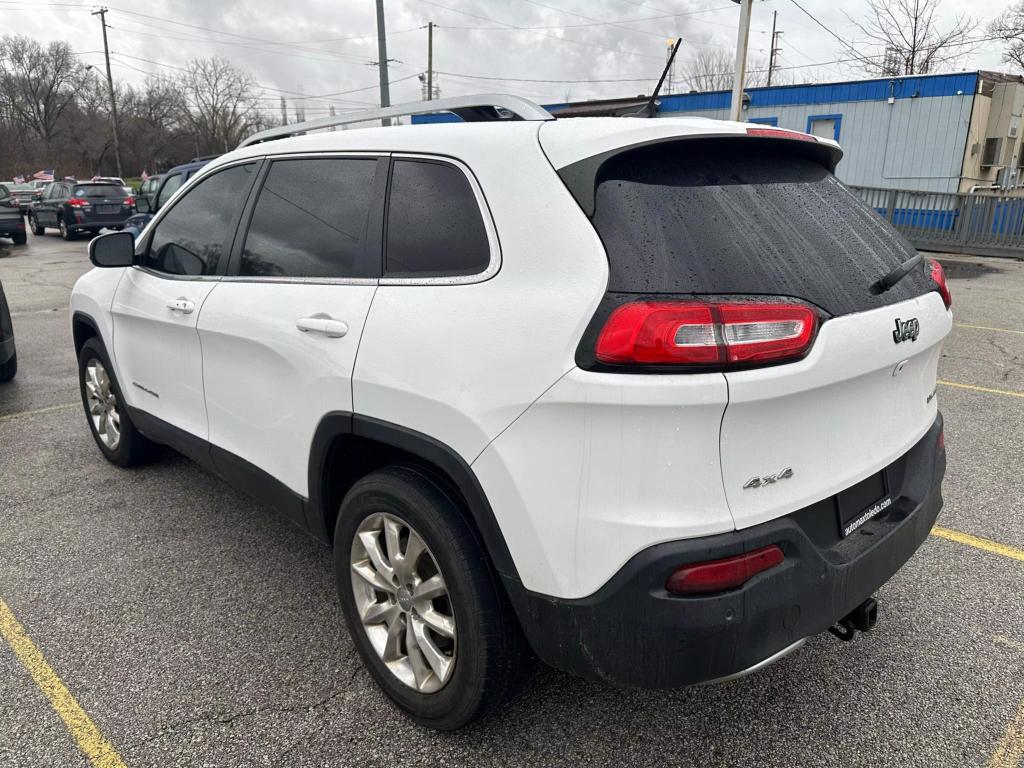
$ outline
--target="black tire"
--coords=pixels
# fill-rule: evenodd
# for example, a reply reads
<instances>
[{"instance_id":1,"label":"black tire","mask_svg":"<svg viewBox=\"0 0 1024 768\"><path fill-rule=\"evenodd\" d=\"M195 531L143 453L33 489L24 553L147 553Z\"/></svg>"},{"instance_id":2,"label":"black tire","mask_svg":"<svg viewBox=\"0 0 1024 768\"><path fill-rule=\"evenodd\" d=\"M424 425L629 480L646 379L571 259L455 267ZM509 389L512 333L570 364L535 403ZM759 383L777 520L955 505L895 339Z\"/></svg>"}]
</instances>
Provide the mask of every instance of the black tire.
<instances>
[{"instance_id":1,"label":"black tire","mask_svg":"<svg viewBox=\"0 0 1024 768\"><path fill-rule=\"evenodd\" d=\"M63 217L58 217L58 228L62 239L66 241L71 241L77 238L74 230L67 225Z\"/></svg>"},{"instance_id":2,"label":"black tire","mask_svg":"<svg viewBox=\"0 0 1024 768\"><path fill-rule=\"evenodd\" d=\"M355 646L371 675L396 706L420 725L439 730L455 730L501 706L517 692L528 670L529 649L504 589L455 496L421 470L394 465L372 473L356 483L342 502L335 530L334 549L335 574L343 612ZM377 513L388 513L406 522L421 536L443 577L456 626L457 646L453 671L444 686L434 693L423 693L405 684L387 667L370 642L356 606L351 565L352 542L361 523Z\"/></svg>"},{"instance_id":3,"label":"black tire","mask_svg":"<svg viewBox=\"0 0 1024 768\"><path fill-rule=\"evenodd\" d=\"M15 377L18 368L17 359L17 353L15 352L7 362L0 364L0 383L9 382Z\"/></svg>"},{"instance_id":4,"label":"black tire","mask_svg":"<svg viewBox=\"0 0 1024 768\"><path fill-rule=\"evenodd\" d=\"M13 243L16 245L27 245L27 233L17 233L12 236Z\"/></svg>"},{"instance_id":5,"label":"black tire","mask_svg":"<svg viewBox=\"0 0 1024 768\"><path fill-rule=\"evenodd\" d=\"M125 401L103 344L94 336L86 341L79 356L79 373L80 393L88 425L94 439L101 452L111 462L122 467L137 466L148 462L157 454L157 446L136 429L124 405ZM98 432L91 416L86 387L87 367L92 360L98 360L106 371L110 381L111 389L115 397L120 427L120 438L113 450L106 445Z\"/></svg>"},{"instance_id":6,"label":"black tire","mask_svg":"<svg viewBox=\"0 0 1024 768\"><path fill-rule=\"evenodd\" d=\"M39 225L35 216L31 212L28 216L28 225L35 236L41 236L45 234L45 227Z\"/></svg>"}]
</instances>

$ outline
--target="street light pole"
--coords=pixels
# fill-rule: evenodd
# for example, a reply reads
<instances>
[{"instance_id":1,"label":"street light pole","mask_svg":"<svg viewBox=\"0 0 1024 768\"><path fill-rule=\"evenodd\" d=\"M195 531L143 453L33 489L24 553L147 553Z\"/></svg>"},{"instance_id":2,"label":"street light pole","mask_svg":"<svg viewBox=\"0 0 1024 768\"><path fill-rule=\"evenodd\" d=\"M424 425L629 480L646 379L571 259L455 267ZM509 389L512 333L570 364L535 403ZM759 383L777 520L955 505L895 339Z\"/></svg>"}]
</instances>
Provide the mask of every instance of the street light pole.
<instances>
[{"instance_id":1,"label":"street light pole","mask_svg":"<svg viewBox=\"0 0 1024 768\"><path fill-rule=\"evenodd\" d=\"M749 38L749 29L753 0L733 0L740 4L741 13L738 33L736 53L736 58L730 116L733 121L740 121L742 112L742 102L745 80L747 53Z\"/></svg>"},{"instance_id":2,"label":"street light pole","mask_svg":"<svg viewBox=\"0 0 1024 768\"><path fill-rule=\"evenodd\" d=\"M427 86L427 100L433 100L433 30L434 24L432 21L428 23L428 51Z\"/></svg>"},{"instance_id":3,"label":"street light pole","mask_svg":"<svg viewBox=\"0 0 1024 768\"><path fill-rule=\"evenodd\" d=\"M92 12L94 16L99 15L101 21L106 67L106 73L111 105L112 127L114 151L117 175L123 178L118 129L118 118L115 91L112 80L105 16L108 9L102 6L99 10Z\"/></svg>"},{"instance_id":4,"label":"street light pole","mask_svg":"<svg viewBox=\"0 0 1024 768\"><path fill-rule=\"evenodd\" d=\"M378 59L380 102L382 108L390 107L390 102L387 51L383 0L376 0L377 33L378 39ZM388 126L392 123L389 118L382 118L382 126Z\"/></svg>"}]
</instances>

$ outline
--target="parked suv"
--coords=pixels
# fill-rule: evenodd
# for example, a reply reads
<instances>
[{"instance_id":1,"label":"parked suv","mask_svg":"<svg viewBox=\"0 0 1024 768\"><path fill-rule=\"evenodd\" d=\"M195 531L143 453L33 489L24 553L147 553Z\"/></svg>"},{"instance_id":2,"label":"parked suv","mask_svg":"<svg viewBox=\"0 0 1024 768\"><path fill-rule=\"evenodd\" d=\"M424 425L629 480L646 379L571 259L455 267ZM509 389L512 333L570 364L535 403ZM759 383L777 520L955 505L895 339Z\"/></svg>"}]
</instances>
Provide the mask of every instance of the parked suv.
<instances>
[{"instance_id":1,"label":"parked suv","mask_svg":"<svg viewBox=\"0 0 1024 768\"><path fill-rule=\"evenodd\" d=\"M0 383L8 382L15 377L17 370L17 358L14 331L7 300L3 290L2 282L0 284Z\"/></svg>"},{"instance_id":2,"label":"parked suv","mask_svg":"<svg viewBox=\"0 0 1024 768\"><path fill-rule=\"evenodd\" d=\"M141 193L137 201L137 212L126 221L125 228L136 238L162 206L194 175L217 156L195 158L184 164L171 168L167 173L160 176L156 185L151 185L146 189L145 194ZM149 179L146 184L153 180Z\"/></svg>"},{"instance_id":3,"label":"parked suv","mask_svg":"<svg viewBox=\"0 0 1024 768\"><path fill-rule=\"evenodd\" d=\"M136 243L120 232L90 243L95 269L78 280L72 295L73 333L88 424L103 456L122 467L143 462L161 442L210 468L333 548L338 591L353 643L381 688L418 723L444 729L460 727L513 693L530 652L559 669L624 686L673 687L737 676L775 660L827 628L848 637L875 624L874 594L923 543L940 511L945 452L935 390L940 348L953 323L944 275L833 177L839 145L806 134L705 119L597 118L557 121L529 102L501 96L502 112L456 100L432 103L472 122L318 133L263 142L302 125L258 135L203 169L158 214Z\"/></svg>"},{"instance_id":4,"label":"parked suv","mask_svg":"<svg viewBox=\"0 0 1024 768\"><path fill-rule=\"evenodd\" d=\"M13 243L17 245L24 245L28 242L24 219L20 207L19 201L11 192L9 185L0 182L0 237L12 239Z\"/></svg>"},{"instance_id":5,"label":"parked suv","mask_svg":"<svg viewBox=\"0 0 1024 768\"><path fill-rule=\"evenodd\" d=\"M29 227L35 235L43 235L46 228L57 228L64 240L72 240L78 233L87 231L96 234L103 228L121 229L134 208L134 198L119 184L107 182L78 182L64 181L49 184L43 198L31 204L28 213Z\"/></svg>"}]
</instances>

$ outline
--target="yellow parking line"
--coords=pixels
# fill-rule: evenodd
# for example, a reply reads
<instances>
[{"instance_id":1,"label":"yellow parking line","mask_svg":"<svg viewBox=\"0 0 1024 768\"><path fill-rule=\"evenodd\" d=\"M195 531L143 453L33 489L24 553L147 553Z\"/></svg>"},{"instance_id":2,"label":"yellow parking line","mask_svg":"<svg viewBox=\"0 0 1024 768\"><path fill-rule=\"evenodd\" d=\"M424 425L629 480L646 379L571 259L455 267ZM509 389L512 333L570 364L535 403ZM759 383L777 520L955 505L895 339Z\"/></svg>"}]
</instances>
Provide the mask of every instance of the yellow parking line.
<instances>
[{"instance_id":1,"label":"yellow parking line","mask_svg":"<svg viewBox=\"0 0 1024 768\"><path fill-rule=\"evenodd\" d=\"M936 526L932 530L931 534L940 537L1006 557L1024 562L1024 550L1019 549L990 540L967 534L954 530Z\"/></svg>"},{"instance_id":2,"label":"yellow parking line","mask_svg":"<svg viewBox=\"0 0 1024 768\"><path fill-rule=\"evenodd\" d=\"M46 697L67 728L93 768L126 768L125 764L109 741L105 738L57 675L4 601L0 598L0 633L32 677L36 684Z\"/></svg>"},{"instance_id":3,"label":"yellow parking line","mask_svg":"<svg viewBox=\"0 0 1024 768\"><path fill-rule=\"evenodd\" d=\"M989 763L989 768L1018 768L1024 761L1024 703L1023 701L1015 719L1009 725L1003 738L1000 742Z\"/></svg>"},{"instance_id":4,"label":"yellow parking line","mask_svg":"<svg viewBox=\"0 0 1024 768\"><path fill-rule=\"evenodd\" d=\"M1024 331L994 327L961 323L955 323L955 327L960 327L974 329L991 331L1009 333L1013 334L1024 335Z\"/></svg>"},{"instance_id":5,"label":"yellow parking line","mask_svg":"<svg viewBox=\"0 0 1024 768\"><path fill-rule=\"evenodd\" d=\"M0 422L47 413L74 407L79 406L79 403L69 403L65 404L31 410L0 415Z\"/></svg>"},{"instance_id":6,"label":"yellow parking line","mask_svg":"<svg viewBox=\"0 0 1024 768\"><path fill-rule=\"evenodd\" d=\"M1014 397L1024 398L1024 392L997 389L978 386L942 380L938 380L938 383L947 386L992 394L996 394Z\"/></svg>"}]
</instances>

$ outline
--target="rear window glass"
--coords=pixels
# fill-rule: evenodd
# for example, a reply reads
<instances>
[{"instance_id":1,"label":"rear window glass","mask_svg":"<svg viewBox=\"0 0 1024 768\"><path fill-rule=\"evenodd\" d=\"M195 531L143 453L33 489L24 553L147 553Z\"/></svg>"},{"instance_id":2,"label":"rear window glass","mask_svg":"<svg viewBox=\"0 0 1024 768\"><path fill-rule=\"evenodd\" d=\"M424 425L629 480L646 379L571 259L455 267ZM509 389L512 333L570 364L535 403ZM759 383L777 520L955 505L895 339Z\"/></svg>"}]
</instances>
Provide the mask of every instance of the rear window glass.
<instances>
[{"instance_id":1,"label":"rear window glass","mask_svg":"<svg viewBox=\"0 0 1024 768\"><path fill-rule=\"evenodd\" d=\"M812 158L776 140L743 138L732 140L691 140L637 149L617 155L603 165L598 174L593 222L607 250L610 267L609 290L620 292L705 294L753 294L791 296L811 302L836 315L865 310L921 295L932 288L923 265L883 295L872 295L869 286L916 253L907 241L833 177L829 171Z\"/></svg>"},{"instance_id":2,"label":"rear window glass","mask_svg":"<svg viewBox=\"0 0 1024 768\"><path fill-rule=\"evenodd\" d=\"M121 197L125 196L125 191L123 187L111 184L89 184L73 186L72 196L79 197Z\"/></svg>"}]
</instances>

